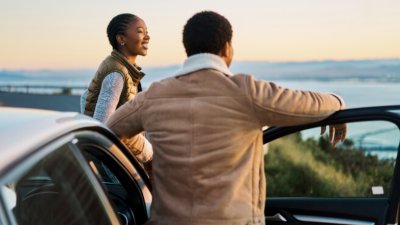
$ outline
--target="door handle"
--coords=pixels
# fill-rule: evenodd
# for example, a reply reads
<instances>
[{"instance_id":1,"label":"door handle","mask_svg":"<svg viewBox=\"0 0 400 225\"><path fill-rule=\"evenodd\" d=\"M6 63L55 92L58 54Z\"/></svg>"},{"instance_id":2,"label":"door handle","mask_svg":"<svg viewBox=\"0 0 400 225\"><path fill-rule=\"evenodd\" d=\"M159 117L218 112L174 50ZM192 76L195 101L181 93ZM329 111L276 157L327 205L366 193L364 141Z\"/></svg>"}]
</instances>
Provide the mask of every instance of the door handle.
<instances>
[{"instance_id":1,"label":"door handle","mask_svg":"<svg viewBox=\"0 0 400 225\"><path fill-rule=\"evenodd\" d=\"M276 215L270 216L266 216L265 219L267 221L284 222L287 222L286 218L279 213L274 214Z\"/></svg>"}]
</instances>

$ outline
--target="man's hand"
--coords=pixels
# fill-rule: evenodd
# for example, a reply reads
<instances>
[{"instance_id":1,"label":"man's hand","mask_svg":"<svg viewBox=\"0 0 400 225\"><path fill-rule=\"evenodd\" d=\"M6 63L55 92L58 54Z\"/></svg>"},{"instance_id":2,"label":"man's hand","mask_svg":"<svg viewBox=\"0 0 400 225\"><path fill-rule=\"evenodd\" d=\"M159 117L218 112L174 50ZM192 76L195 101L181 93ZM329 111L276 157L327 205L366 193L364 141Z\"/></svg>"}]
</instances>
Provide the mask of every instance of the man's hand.
<instances>
[{"instance_id":1,"label":"man's hand","mask_svg":"<svg viewBox=\"0 0 400 225\"><path fill-rule=\"evenodd\" d=\"M329 125L329 140L333 145L334 149L335 148L339 141L344 141L346 137L347 131L347 126L344 122L344 124L337 124ZM324 134L326 130L326 126L322 126L321 129L321 135L323 135Z\"/></svg>"}]
</instances>

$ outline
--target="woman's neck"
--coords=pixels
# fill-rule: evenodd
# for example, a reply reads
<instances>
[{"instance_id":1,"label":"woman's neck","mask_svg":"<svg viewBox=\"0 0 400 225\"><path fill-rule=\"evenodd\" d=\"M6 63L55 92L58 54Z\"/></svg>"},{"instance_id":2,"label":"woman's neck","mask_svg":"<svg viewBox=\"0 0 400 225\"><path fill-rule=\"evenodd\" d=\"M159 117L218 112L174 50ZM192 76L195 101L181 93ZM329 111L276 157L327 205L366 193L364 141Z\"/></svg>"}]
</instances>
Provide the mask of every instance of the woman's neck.
<instances>
[{"instance_id":1,"label":"woman's neck","mask_svg":"<svg viewBox=\"0 0 400 225\"><path fill-rule=\"evenodd\" d=\"M135 55L130 55L126 50L120 49L122 50L118 50L127 60L130 64L134 65L136 62L136 60L137 56Z\"/></svg>"}]
</instances>

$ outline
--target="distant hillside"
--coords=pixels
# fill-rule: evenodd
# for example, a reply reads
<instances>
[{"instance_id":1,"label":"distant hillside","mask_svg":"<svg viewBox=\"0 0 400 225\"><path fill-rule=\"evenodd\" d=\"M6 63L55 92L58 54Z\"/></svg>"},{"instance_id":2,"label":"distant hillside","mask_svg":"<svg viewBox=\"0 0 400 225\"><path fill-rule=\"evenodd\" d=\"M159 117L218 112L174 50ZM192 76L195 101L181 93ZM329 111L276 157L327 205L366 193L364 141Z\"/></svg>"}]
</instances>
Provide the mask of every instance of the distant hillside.
<instances>
[{"instance_id":1,"label":"distant hillside","mask_svg":"<svg viewBox=\"0 0 400 225\"><path fill-rule=\"evenodd\" d=\"M232 72L237 73L244 73L254 75L257 79L276 80L313 80L324 81L351 80L366 81L389 82L400 82L400 59L394 59L390 60L371 60L337 61L320 61L298 62L234 62L231 67ZM158 80L169 76L175 71L179 69L179 66L173 65L175 66L144 68L146 75L145 80Z\"/></svg>"},{"instance_id":2,"label":"distant hillside","mask_svg":"<svg viewBox=\"0 0 400 225\"><path fill-rule=\"evenodd\" d=\"M382 82L400 82L400 59L392 59L388 60L364 60L342 61L319 61L297 62L256 62L252 61L246 62L234 62L230 69L235 73L245 73L254 75L257 79L276 80L308 80L329 81L346 80ZM88 84L95 72L95 68L91 69L73 70L12 70L0 70L0 82L20 81L25 80L42 82L56 82ZM173 65L162 67L144 67L143 70L146 74L143 80L144 86L148 86L151 82L168 77L175 71L179 69L180 65Z\"/></svg>"},{"instance_id":3,"label":"distant hillside","mask_svg":"<svg viewBox=\"0 0 400 225\"><path fill-rule=\"evenodd\" d=\"M23 74L18 72L19 71L0 71L0 80L5 80L22 79L26 79L27 77L27 76Z\"/></svg>"},{"instance_id":4,"label":"distant hillside","mask_svg":"<svg viewBox=\"0 0 400 225\"><path fill-rule=\"evenodd\" d=\"M317 80L321 81L344 80L374 81L385 82L400 82L400 59L394 59L392 60L370 60L348 61L322 61L300 62L275 63L263 62L239 62L232 65L232 71L248 73L252 74L260 79L279 80Z\"/></svg>"},{"instance_id":5,"label":"distant hillside","mask_svg":"<svg viewBox=\"0 0 400 225\"><path fill-rule=\"evenodd\" d=\"M95 69L77 69L75 70L0 70L0 82L21 81L25 80L30 82L32 81L57 83L61 82L64 84L74 82L74 83L89 82L95 71Z\"/></svg>"}]
</instances>

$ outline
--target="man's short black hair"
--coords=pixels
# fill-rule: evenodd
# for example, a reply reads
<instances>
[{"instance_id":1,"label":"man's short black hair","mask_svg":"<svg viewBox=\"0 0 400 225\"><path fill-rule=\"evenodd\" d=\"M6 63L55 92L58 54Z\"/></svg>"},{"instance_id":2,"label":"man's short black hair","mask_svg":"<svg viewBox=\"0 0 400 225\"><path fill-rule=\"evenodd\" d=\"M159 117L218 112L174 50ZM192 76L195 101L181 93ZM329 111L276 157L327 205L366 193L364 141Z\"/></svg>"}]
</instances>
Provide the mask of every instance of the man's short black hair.
<instances>
[{"instance_id":1,"label":"man's short black hair","mask_svg":"<svg viewBox=\"0 0 400 225\"><path fill-rule=\"evenodd\" d=\"M232 36L232 28L230 22L223 16L217 13L210 11L203 11L196 14L189 19L184 27L183 34L183 42L187 56L189 56L200 53L209 53L218 54L223 48L226 42L231 42Z\"/></svg>"}]
</instances>

